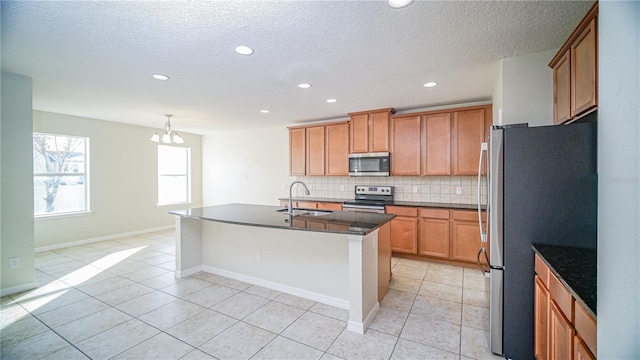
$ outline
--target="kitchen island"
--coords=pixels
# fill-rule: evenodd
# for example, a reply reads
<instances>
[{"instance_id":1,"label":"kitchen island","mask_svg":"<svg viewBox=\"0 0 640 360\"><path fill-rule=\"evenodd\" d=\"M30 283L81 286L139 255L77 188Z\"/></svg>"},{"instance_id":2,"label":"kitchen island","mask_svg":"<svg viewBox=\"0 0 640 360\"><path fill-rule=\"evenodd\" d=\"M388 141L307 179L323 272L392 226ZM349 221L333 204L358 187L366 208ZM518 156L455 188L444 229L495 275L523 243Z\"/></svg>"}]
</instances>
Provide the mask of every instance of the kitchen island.
<instances>
[{"instance_id":1,"label":"kitchen island","mask_svg":"<svg viewBox=\"0 0 640 360\"><path fill-rule=\"evenodd\" d=\"M169 212L176 216L176 277L180 278L204 271L276 290L349 310L348 329L363 334L379 309L378 294L378 233L395 215L355 212L320 212L313 210L292 215L282 212L282 208L274 206L239 204L226 204Z\"/></svg>"}]
</instances>

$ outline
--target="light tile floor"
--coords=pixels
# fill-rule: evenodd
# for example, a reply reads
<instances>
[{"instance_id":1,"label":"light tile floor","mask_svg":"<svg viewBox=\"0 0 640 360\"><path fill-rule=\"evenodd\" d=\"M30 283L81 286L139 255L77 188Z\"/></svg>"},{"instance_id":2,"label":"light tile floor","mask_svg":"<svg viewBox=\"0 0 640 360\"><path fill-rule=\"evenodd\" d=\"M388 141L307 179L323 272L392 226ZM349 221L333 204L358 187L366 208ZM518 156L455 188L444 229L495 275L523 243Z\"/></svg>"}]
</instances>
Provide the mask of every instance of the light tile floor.
<instances>
[{"instance_id":1,"label":"light tile floor","mask_svg":"<svg viewBox=\"0 0 640 360\"><path fill-rule=\"evenodd\" d=\"M346 330L348 314L345 310L212 274L201 273L177 281L173 275L175 250L173 232L159 232L99 242L36 254L36 289L1 298L0 358L6 359L336 359L499 359L488 351L488 308L485 280L479 270L405 259L394 258L392 288L381 303L381 310L364 336Z\"/></svg>"}]
</instances>

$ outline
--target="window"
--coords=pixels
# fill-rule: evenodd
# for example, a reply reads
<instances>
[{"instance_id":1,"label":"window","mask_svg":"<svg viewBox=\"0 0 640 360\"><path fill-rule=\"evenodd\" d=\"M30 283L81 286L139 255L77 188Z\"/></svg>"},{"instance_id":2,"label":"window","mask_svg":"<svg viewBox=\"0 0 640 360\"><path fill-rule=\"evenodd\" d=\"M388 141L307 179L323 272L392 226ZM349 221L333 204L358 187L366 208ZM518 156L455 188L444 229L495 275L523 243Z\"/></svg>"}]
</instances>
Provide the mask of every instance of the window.
<instances>
[{"instance_id":1,"label":"window","mask_svg":"<svg viewBox=\"0 0 640 360\"><path fill-rule=\"evenodd\" d=\"M33 133L34 199L34 213L35 217L85 212L89 211L88 184L88 138L53 134Z\"/></svg>"},{"instance_id":2,"label":"window","mask_svg":"<svg viewBox=\"0 0 640 360\"><path fill-rule=\"evenodd\" d=\"M166 205L190 202L190 148L162 145L158 145L158 205Z\"/></svg>"}]
</instances>

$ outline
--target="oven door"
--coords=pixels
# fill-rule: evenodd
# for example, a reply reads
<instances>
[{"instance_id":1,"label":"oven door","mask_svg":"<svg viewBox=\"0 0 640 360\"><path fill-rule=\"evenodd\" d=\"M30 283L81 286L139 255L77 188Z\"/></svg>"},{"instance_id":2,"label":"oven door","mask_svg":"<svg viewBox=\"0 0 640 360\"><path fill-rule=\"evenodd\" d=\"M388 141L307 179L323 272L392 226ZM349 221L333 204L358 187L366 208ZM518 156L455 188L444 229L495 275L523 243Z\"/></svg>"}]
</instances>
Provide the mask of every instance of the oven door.
<instances>
[{"instance_id":1,"label":"oven door","mask_svg":"<svg viewBox=\"0 0 640 360\"><path fill-rule=\"evenodd\" d=\"M361 212L380 213L385 213L385 211L384 206L376 207L378 206L365 205L347 204L343 204L343 211L357 211Z\"/></svg>"}]
</instances>

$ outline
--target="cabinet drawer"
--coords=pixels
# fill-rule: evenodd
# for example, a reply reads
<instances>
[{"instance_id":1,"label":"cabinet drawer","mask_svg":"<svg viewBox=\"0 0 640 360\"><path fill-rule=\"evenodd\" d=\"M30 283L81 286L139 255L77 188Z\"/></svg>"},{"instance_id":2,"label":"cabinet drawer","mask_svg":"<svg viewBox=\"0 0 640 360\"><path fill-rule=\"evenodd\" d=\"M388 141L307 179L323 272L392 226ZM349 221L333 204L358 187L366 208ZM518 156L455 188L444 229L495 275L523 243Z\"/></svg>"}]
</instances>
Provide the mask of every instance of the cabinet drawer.
<instances>
[{"instance_id":1,"label":"cabinet drawer","mask_svg":"<svg viewBox=\"0 0 640 360\"><path fill-rule=\"evenodd\" d=\"M400 215L398 216L417 217L418 215L418 208L407 207L399 206L387 206L386 209L386 213L391 214Z\"/></svg>"},{"instance_id":2,"label":"cabinet drawer","mask_svg":"<svg viewBox=\"0 0 640 360\"><path fill-rule=\"evenodd\" d=\"M316 209L317 207L317 203L315 202L304 202L298 201L296 206L294 207L309 209Z\"/></svg>"},{"instance_id":3,"label":"cabinet drawer","mask_svg":"<svg viewBox=\"0 0 640 360\"><path fill-rule=\"evenodd\" d=\"M573 322L573 299L571 295L566 288L557 278L553 273L549 273L549 291L551 297L569 321Z\"/></svg>"},{"instance_id":4,"label":"cabinet drawer","mask_svg":"<svg viewBox=\"0 0 640 360\"><path fill-rule=\"evenodd\" d=\"M422 208L419 211L420 217L432 218L439 219L449 219L450 215L449 210L423 208Z\"/></svg>"},{"instance_id":5,"label":"cabinet drawer","mask_svg":"<svg viewBox=\"0 0 640 360\"><path fill-rule=\"evenodd\" d=\"M541 280L545 287L549 289L549 274L550 272L548 267L547 266L537 254L535 256L535 272Z\"/></svg>"},{"instance_id":6,"label":"cabinet drawer","mask_svg":"<svg viewBox=\"0 0 640 360\"><path fill-rule=\"evenodd\" d=\"M342 211L342 205L341 203L323 202L318 202L317 204L317 208L320 209L325 210Z\"/></svg>"},{"instance_id":7,"label":"cabinet drawer","mask_svg":"<svg viewBox=\"0 0 640 360\"><path fill-rule=\"evenodd\" d=\"M582 339L592 353L595 354L597 353L597 328L596 321L591 316L583 307L579 302L575 302L575 316L574 325L577 333Z\"/></svg>"},{"instance_id":8,"label":"cabinet drawer","mask_svg":"<svg viewBox=\"0 0 640 360\"><path fill-rule=\"evenodd\" d=\"M478 215L477 211L471 211L453 210L452 212L452 216L454 220L465 220L478 222ZM486 213L484 210L482 213L482 219L485 220L486 218Z\"/></svg>"}]
</instances>

